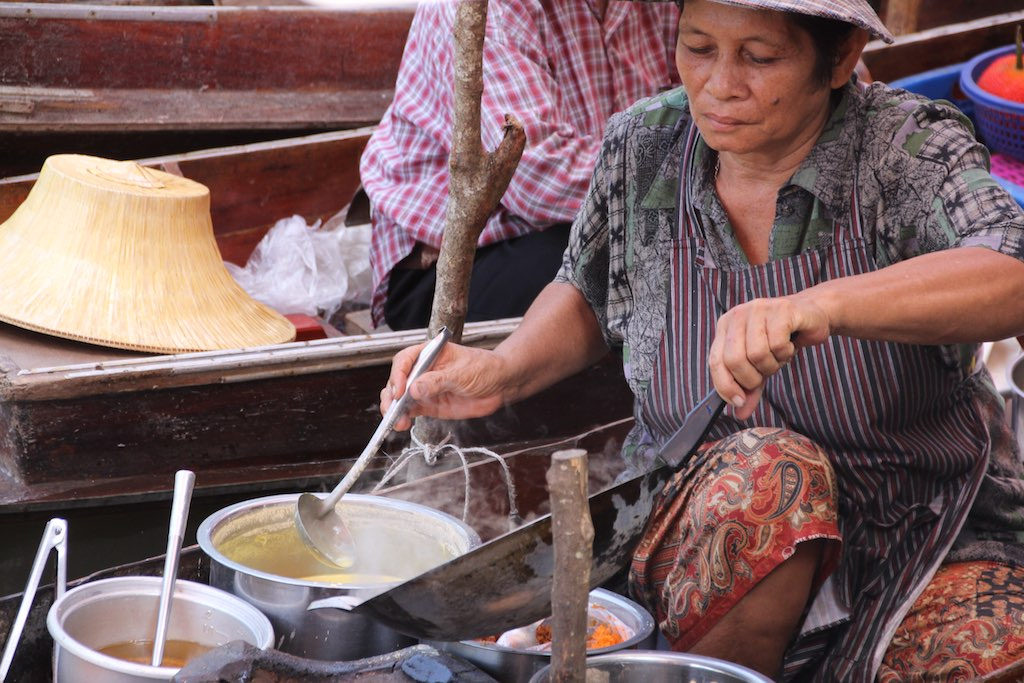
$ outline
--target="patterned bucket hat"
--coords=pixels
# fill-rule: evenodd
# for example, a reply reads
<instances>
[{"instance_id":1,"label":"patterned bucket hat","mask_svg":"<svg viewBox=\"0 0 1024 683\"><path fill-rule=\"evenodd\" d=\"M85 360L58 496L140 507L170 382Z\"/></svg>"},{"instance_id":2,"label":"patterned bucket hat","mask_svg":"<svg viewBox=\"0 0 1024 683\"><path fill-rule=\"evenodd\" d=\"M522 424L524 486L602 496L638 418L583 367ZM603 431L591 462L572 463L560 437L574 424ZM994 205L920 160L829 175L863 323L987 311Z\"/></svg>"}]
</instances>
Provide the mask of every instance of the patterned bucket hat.
<instances>
[{"instance_id":1,"label":"patterned bucket hat","mask_svg":"<svg viewBox=\"0 0 1024 683\"><path fill-rule=\"evenodd\" d=\"M846 22L864 29L873 37L891 43L895 39L866 0L712 0L719 3L755 9L763 9L804 14ZM642 1L673 1L681 5L681 0L638 0Z\"/></svg>"}]
</instances>

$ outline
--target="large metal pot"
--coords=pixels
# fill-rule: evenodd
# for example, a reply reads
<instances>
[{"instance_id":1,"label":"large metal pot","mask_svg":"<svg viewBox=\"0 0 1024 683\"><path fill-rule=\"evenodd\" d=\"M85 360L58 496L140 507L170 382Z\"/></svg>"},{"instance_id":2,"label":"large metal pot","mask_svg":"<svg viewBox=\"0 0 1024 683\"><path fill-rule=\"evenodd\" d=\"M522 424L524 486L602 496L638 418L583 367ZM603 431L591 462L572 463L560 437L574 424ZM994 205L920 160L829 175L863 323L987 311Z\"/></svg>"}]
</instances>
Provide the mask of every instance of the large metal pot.
<instances>
[{"instance_id":1,"label":"large metal pot","mask_svg":"<svg viewBox=\"0 0 1024 683\"><path fill-rule=\"evenodd\" d=\"M138 683L152 681L170 681L181 666L151 666L106 655L98 651L115 645L154 640L162 579L158 577L117 577L90 582L68 591L53 604L47 616L47 627L55 643L54 662L54 680L60 683ZM177 640L214 648L234 640L243 640L262 649L272 646L274 634L268 619L256 609L238 598L206 585L178 579L175 584L175 591L167 634L168 641ZM173 657L168 648L165 657Z\"/></svg>"},{"instance_id":2,"label":"large metal pot","mask_svg":"<svg viewBox=\"0 0 1024 683\"><path fill-rule=\"evenodd\" d=\"M433 642L429 644L459 656L501 681L527 681L533 674L550 664L550 652L504 647L476 640L454 642ZM649 612L635 602L613 592L603 589L596 589L590 592L590 602L605 608L621 620L634 636L616 645L589 651L588 655L599 655L633 648L653 648L656 643L655 623Z\"/></svg>"},{"instance_id":3,"label":"large metal pot","mask_svg":"<svg viewBox=\"0 0 1024 683\"><path fill-rule=\"evenodd\" d=\"M286 494L241 502L214 513L201 524L197 532L198 543L211 560L210 583L244 599L268 616L278 636L277 649L305 658L325 660L350 660L381 654L414 644L415 640L364 617L337 608L307 610L313 601L342 596L371 596L470 550L481 542L476 532L458 519L428 507L382 496L346 494L338 508L353 536L357 551L356 565L345 571L321 563L303 544L295 528L294 511L298 494Z\"/></svg>"},{"instance_id":4,"label":"large metal pot","mask_svg":"<svg viewBox=\"0 0 1024 683\"><path fill-rule=\"evenodd\" d=\"M646 683L678 683L683 680L692 683L771 683L771 679L745 667L729 662L713 658L683 653L652 651L624 651L595 657L588 657L586 664L587 673L604 674L601 679L610 683L642 681ZM549 667L545 667L529 679L529 683L545 683L548 679Z\"/></svg>"}]
</instances>

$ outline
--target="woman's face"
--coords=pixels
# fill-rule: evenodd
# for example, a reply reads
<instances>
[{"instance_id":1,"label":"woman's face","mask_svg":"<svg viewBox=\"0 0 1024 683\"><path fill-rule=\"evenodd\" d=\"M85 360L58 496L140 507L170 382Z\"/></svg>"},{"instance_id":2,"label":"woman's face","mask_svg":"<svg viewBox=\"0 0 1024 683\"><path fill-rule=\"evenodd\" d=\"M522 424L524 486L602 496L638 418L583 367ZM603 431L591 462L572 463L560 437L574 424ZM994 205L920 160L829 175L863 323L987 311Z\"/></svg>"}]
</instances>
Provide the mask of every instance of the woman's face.
<instances>
[{"instance_id":1,"label":"woman's face","mask_svg":"<svg viewBox=\"0 0 1024 683\"><path fill-rule=\"evenodd\" d=\"M776 156L784 154L811 133L816 135L827 114L830 88L814 81L812 75L816 56L810 37L792 23L780 12L742 8L704 0L686 0L681 17L676 60L682 82L687 92L695 122L708 145L720 152Z\"/></svg>"}]
</instances>

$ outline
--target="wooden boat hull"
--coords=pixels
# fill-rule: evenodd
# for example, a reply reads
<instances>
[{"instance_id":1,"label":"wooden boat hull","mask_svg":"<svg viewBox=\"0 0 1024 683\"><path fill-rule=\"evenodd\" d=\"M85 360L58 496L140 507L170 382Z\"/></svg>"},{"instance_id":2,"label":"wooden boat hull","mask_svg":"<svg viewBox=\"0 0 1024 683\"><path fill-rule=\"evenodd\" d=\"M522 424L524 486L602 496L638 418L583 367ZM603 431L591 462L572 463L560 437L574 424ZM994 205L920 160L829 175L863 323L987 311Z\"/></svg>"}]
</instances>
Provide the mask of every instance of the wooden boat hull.
<instances>
[{"instance_id":1,"label":"wooden boat hull","mask_svg":"<svg viewBox=\"0 0 1024 683\"><path fill-rule=\"evenodd\" d=\"M392 98L397 72L415 5L415 0L364 1L337 7L125 6L0 2L0 132L6 141L0 176L37 170L42 158L56 150L132 158L299 134L303 131L333 130L377 123Z\"/></svg>"}]
</instances>

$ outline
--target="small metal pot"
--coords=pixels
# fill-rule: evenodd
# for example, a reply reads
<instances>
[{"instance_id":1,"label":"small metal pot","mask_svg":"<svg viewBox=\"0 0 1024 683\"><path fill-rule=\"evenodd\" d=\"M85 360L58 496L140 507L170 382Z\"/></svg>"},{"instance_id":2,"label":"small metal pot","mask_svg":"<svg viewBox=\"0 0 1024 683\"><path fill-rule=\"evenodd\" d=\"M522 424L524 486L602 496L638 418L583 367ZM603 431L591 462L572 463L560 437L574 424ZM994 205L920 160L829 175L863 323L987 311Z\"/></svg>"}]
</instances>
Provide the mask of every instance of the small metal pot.
<instances>
[{"instance_id":1,"label":"small metal pot","mask_svg":"<svg viewBox=\"0 0 1024 683\"><path fill-rule=\"evenodd\" d=\"M161 577L117 577L90 582L68 591L53 604L47 616L47 628L54 641L54 680L60 683L138 683L150 681L170 681L178 671L177 667L144 665L102 654L99 650L116 644L152 640L155 634L161 584ZM270 622L262 613L238 598L206 585L178 579L175 584L173 603L167 634L168 640L182 640L214 648L234 640L243 640L259 648L271 647L274 635Z\"/></svg>"},{"instance_id":2,"label":"small metal pot","mask_svg":"<svg viewBox=\"0 0 1024 683\"><path fill-rule=\"evenodd\" d=\"M383 496L346 494L339 504L339 510L353 536L357 551L356 565L341 575L340 570L319 563L302 543L295 528L294 511L298 494L287 494L244 501L214 513L201 524L196 534L199 545L211 559L210 583L240 597L267 614L278 636L277 649L306 658L332 661L357 659L387 653L416 643L411 638L360 615L334 608L308 609L315 601L342 596L369 597L470 550L481 542L476 532L458 519L429 507Z\"/></svg>"},{"instance_id":3,"label":"small metal pot","mask_svg":"<svg viewBox=\"0 0 1024 683\"><path fill-rule=\"evenodd\" d=\"M643 681L647 683L678 683L683 680L692 683L771 683L771 679L745 667L722 660L692 654L656 651L626 651L588 658L586 662L587 673L598 672L605 674L608 683ZM529 683L545 683L548 679L549 667L545 667L529 679Z\"/></svg>"},{"instance_id":4,"label":"small metal pot","mask_svg":"<svg viewBox=\"0 0 1024 683\"><path fill-rule=\"evenodd\" d=\"M550 663L550 652L542 652L524 649L502 647L495 644L472 640L454 642L429 642L434 646L463 658L500 681L525 681ZM598 655L633 648L654 648L656 641L655 623L649 612L636 602L605 589L596 589L590 592L590 601L607 609L622 621L634 636L616 645L589 651L587 655Z\"/></svg>"}]
</instances>

